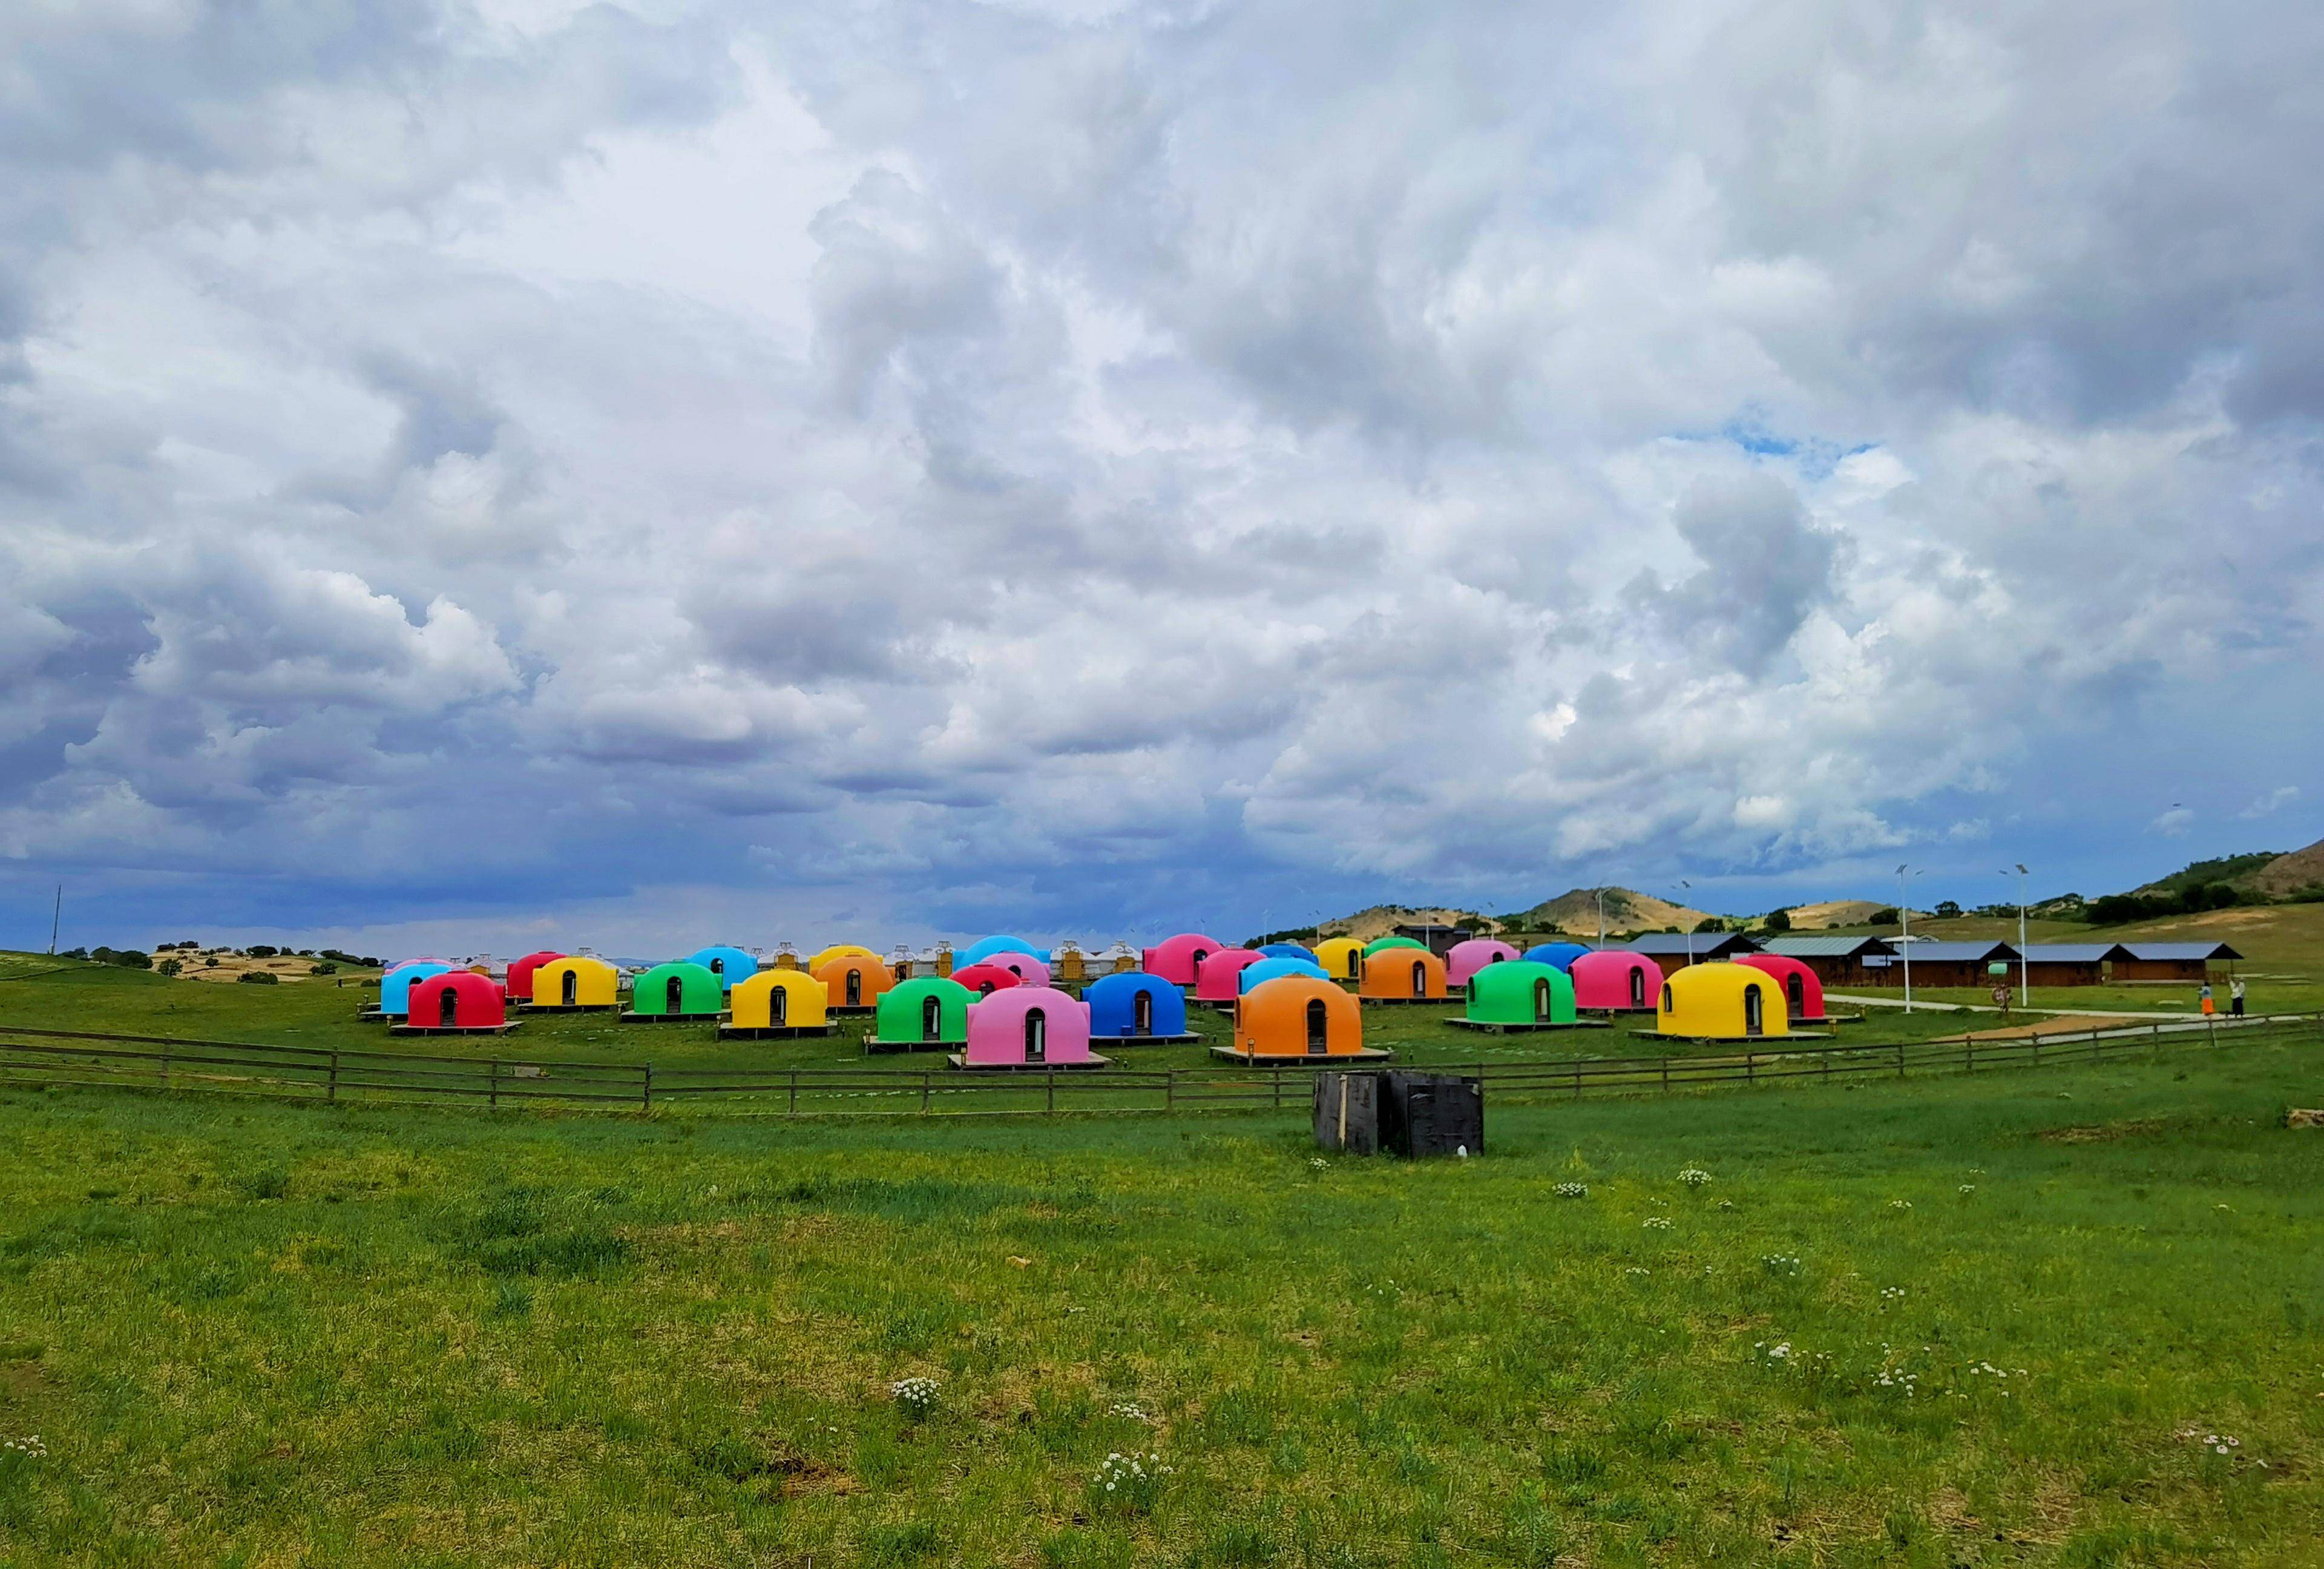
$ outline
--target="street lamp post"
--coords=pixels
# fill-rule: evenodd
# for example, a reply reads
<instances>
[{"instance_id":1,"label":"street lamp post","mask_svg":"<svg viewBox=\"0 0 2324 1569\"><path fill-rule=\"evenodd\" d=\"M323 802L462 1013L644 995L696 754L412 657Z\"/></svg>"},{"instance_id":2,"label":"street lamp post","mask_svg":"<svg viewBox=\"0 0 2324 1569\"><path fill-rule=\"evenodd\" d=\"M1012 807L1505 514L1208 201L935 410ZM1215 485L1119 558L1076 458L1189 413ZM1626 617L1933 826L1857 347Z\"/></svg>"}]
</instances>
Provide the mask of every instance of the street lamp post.
<instances>
[{"instance_id":1,"label":"street lamp post","mask_svg":"<svg viewBox=\"0 0 2324 1569\"><path fill-rule=\"evenodd\" d=\"M2030 1006L2030 960L2026 953L2027 938L2027 908L2025 897L2025 880L2029 871L2023 863L2014 863L2017 883L2019 915L2019 945L2021 965L2020 994L2022 1001ZM2002 874L2007 876L2013 874L2005 869Z\"/></svg>"},{"instance_id":2,"label":"street lamp post","mask_svg":"<svg viewBox=\"0 0 2324 1569\"><path fill-rule=\"evenodd\" d=\"M1907 865L1900 864L1896 870L1899 891L1900 947L1904 957L1904 1010L1908 1014L1912 1011L1911 956L1909 925L1909 902L1907 897ZM1911 875L1921 875L1920 872L1913 872Z\"/></svg>"},{"instance_id":3,"label":"street lamp post","mask_svg":"<svg viewBox=\"0 0 2324 1569\"><path fill-rule=\"evenodd\" d=\"M1594 894L1597 903L1599 924L1598 947L1602 950L1606 944L1606 927L1604 900L1606 890L1600 887Z\"/></svg>"},{"instance_id":4,"label":"street lamp post","mask_svg":"<svg viewBox=\"0 0 2324 1569\"><path fill-rule=\"evenodd\" d=\"M1681 880L1674 890L1680 896L1679 903L1683 912L1687 909L1686 895L1691 889L1691 882L1686 880ZM1686 931L1687 966L1692 967L1694 963L1692 937L1695 934L1691 927Z\"/></svg>"}]
</instances>

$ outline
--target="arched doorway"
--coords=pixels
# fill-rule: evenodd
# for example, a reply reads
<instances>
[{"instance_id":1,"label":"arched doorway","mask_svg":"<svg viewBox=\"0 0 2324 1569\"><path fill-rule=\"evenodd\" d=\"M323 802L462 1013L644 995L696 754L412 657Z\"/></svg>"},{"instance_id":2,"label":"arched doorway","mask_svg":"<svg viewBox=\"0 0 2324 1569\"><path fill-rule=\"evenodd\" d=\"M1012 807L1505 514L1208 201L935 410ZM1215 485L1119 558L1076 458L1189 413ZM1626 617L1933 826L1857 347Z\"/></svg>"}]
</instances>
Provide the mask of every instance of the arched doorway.
<instances>
[{"instance_id":1,"label":"arched doorway","mask_svg":"<svg viewBox=\"0 0 2324 1569\"><path fill-rule=\"evenodd\" d=\"M1328 1015L1326 1006L1321 998L1310 1000L1306 1009L1306 1049L1308 1055L1328 1055Z\"/></svg>"},{"instance_id":2,"label":"arched doorway","mask_svg":"<svg viewBox=\"0 0 2324 1569\"><path fill-rule=\"evenodd\" d=\"M457 995L455 988L447 984L439 993L439 1027L448 1029L456 1027L457 1020Z\"/></svg>"},{"instance_id":3,"label":"arched doorway","mask_svg":"<svg viewBox=\"0 0 2324 1569\"><path fill-rule=\"evenodd\" d=\"M1024 1020L1024 1039L1025 1059L1028 1064L1046 1061L1046 1012L1038 1007L1027 1011Z\"/></svg>"},{"instance_id":4,"label":"arched doorway","mask_svg":"<svg viewBox=\"0 0 2324 1569\"><path fill-rule=\"evenodd\" d=\"M1425 964L1419 961L1415 961L1412 966L1412 987L1411 993L1415 998L1424 997L1426 993L1427 973Z\"/></svg>"},{"instance_id":5,"label":"arched doorway","mask_svg":"<svg viewBox=\"0 0 2324 1569\"><path fill-rule=\"evenodd\" d=\"M560 985L560 995L563 1007L573 1007L577 1005L577 969L567 967L561 972Z\"/></svg>"},{"instance_id":6,"label":"arched doorway","mask_svg":"<svg viewBox=\"0 0 2324 1569\"><path fill-rule=\"evenodd\" d=\"M1133 1033L1139 1035L1149 1035L1154 1032L1153 1013L1153 995L1151 992L1141 988L1135 994L1133 1004Z\"/></svg>"},{"instance_id":7,"label":"arched doorway","mask_svg":"<svg viewBox=\"0 0 2324 1569\"><path fill-rule=\"evenodd\" d=\"M779 984L772 987L770 993L770 1015L771 1026L779 1027L787 1025L788 989Z\"/></svg>"},{"instance_id":8,"label":"arched doorway","mask_svg":"<svg viewBox=\"0 0 2324 1569\"><path fill-rule=\"evenodd\" d=\"M1629 973L1629 985L1630 1005L1633 1009L1643 1010L1647 1004L1645 972L1643 968L1634 968Z\"/></svg>"},{"instance_id":9,"label":"arched doorway","mask_svg":"<svg viewBox=\"0 0 2324 1569\"><path fill-rule=\"evenodd\" d=\"M1361 949L1352 948L1346 953L1346 979L1356 980L1360 978Z\"/></svg>"},{"instance_id":10,"label":"arched doorway","mask_svg":"<svg viewBox=\"0 0 2324 1569\"><path fill-rule=\"evenodd\" d=\"M942 1010L940 998L931 995L924 1000L921 1014L922 1038L924 1041L938 1041L941 1038Z\"/></svg>"},{"instance_id":11,"label":"arched doorway","mask_svg":"<svg viewBox=\"0 0 2324 1569\"><path fill-rule=\"evenodd\" d=\"M713 956L708 962L707 967L714 975L721 977L723 984L725 961L723 957Z\"/></svg>"},{"instance_id":12,"label":"arched doorway","mask_svg":"<svg viewBox=\"0 0 2324 1569\"><path fill-rule=\"evenodd\" d=\"M667 978L665 985L665 1012L671 1014L683 1012L683 976L672 975Z\"/></svg>"},{"instance_id":13,"label":"arched doorway","mask_svg":"<svg viewBox=\"0 0 2324 1569\"><path fill-rule=\"evenodd\" d=\"M1744 1020L1746 1035L1757 1036L1764 1032L1762 989L1759 985L1747 985L1744 1000Z\"/></svg>"},{"instance_id":14,"label":"arched doorway","mask_svg":"<svg viewBox=\"0 0 2324 1569\"><path fill-rule=\"evenodd\" d=\"M1547 1023L1551 1020L1552 990L1549 981L1545 978L1538 978L1534 984L1535 1015L1536 1023Z\"/></svg>"},{"instance_id":15,"label":"arched doorway","mask_svg":"<svg viewBox=\"0 0 2324 1569\"><path fill-rule=\"evenodd\" d=\"M1793 1018L1804 1017L1804 991L1802 977L1794 973L1785 978L1788 1011Z\"/></svg>"},{"instance_id":16,"label":"arched doorway","mask_svg":"<svg viewBox=\"0 0 2324 1569\"><path fill-rule=\"evenodd\" d=\"M844 990L844 1002L847 1007L860 1006L862 1001L862 974L860 968L851 968L847 974Z\"/></svg>"}]
</instances>

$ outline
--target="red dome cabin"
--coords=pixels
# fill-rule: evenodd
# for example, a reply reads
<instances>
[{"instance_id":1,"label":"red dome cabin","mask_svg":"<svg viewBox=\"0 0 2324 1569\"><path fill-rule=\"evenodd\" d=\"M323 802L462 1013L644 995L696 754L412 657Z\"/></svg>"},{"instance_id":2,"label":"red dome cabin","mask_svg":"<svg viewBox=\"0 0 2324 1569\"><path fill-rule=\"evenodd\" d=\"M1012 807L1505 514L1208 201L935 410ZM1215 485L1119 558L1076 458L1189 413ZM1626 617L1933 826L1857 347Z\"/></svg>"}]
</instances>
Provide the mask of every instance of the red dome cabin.
<instances>
[{"instance_id":1,"label":"red dome cabin","mask_svg":"<svg viewBox=\"0 0 2324 1569\"><path fill-rule=\"evenodd\" d=\"M401 1035L467 1034L502 1034L517 1027L506 1019L505 996L501 987L484 976L466 971L455 971L431 976L413 985L409 994L409 1011L404 1022L392 1026L391 1033Z\"/></svg>"}]
</instances>

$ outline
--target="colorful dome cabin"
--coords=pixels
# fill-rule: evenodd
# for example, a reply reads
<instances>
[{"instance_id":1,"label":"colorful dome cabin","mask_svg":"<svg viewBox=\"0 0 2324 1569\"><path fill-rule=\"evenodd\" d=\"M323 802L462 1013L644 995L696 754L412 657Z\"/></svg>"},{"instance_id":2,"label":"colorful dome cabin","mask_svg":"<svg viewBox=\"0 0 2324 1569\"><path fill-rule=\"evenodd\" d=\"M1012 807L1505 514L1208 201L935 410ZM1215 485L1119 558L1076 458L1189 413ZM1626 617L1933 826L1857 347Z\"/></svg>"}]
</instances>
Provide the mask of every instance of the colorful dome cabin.
<instances>
[{"instance_id":1,"label":"colorful dome cabin","mask_svg":"<svg viewBox=\"0 0 2324 1569\"><path fill-rule=\"evenodd\" d=\"M978 995L954 977L923 976L906 981L884 992L877 1001L874 1029L865 1042L865 1050L872 1053L934 1050L965 1045L968 1014Z\"/></svg>"},{"instance_id":2,"label":"colorful dome cabin","mask_svg":"<svg viewBox=\"0 0 2324 1569\"><path fill-rule=\"evenodd\" d=\"M1518 960L1493 964L1477 972L1468 983L1464 1016L1447 1021L1457 1027L1499 1033L1580 1028L1573 982L1566 973L1553 966Z\"/></svg>"},{"instance_id":3,"label":"colorful dome cabin","mask_svg":"<svg viewBox=\"0 0 2324 1569\"><path fill-rule=\"evenodd\" d=\"M541 966L566 956L560 953L544 950L526 955L510 964L506 974L506 994L508 1001L521 1004L529 1002L532 1000L533 978Z\"/></svg>"},{"instance_id":4,"label":"colorful dome cabin","mask_svg":"<svg viewBox=\"0 0 2324 1569\"><path fill-rule=\"evenodd\" d=\"M1489 965L1516 960L1519 957L1518 951L1508 944L1488 938L1471 938L1453 945L1444 955L1448 990L1458 991L1465 986L1471 976Z\"/></svg>"},{"instance_id":5,"label":"colorful dome cabin","mask_svg":"<svg viewBox=\"0 0 2324 1569\"><path fill-rule=\"evenodd\" d=\"M449 971L422 979L411 987L407 997L407 1017L390 1029L392 1035L503 1034L517 1027L507 1020L503 989L484 976L463 970Z\"/></svg>"},{"instance_id":6,"label":"colorful dome cabin","mask_svg":"<svg viewBox=\"0 0 2324 1569\"><path fill-rule=\"evenodd\" d=\"M1399 936L1390 936L1374 939L1363 946L1363 955L1368 959L1379 953L1394 950L1410 949L1426 951L1426 945L1416 939Z\"/></svg>"},{"instance_id":7,"label":"colorful dome cabin","mask_svg":"<svg viewBox=\"0 0 2324 1569\"><path fill-rule=\"evenodd\" d=\"M802 963L799 967L810 974L818 974L824 966L835 959L852 955L872 959L881 958L874 951L860 945L841 944L828 946L819 951Z\"/></svg>"},{"instance_id":8,"label":"colorful dome cabin","mask_svg":"<svg viewBox=\"0 0 2324 1569\"><path fill-rule=\"evenodd\" d=\"M1285 957L1300 959L1312 963L1317 962L1317 954L1306 946L1293 942L1276 942L1259 945L1257 951L1266 957L1272 958Z\"/></svg>"},{"instance_id":9,"label":"colorful dome cabin","mask_svg":"<svg viewBox=\"0 0 2324 1569\"><path fill-rule=\"evenodd\" d=\"M1526 951L1522 956L1526 962L1547 964L1561 970L1568 970L1575 961L1592 951L1584 945L1569 941L1555 941L1537 946Z\"/></svg>"},{"instance_id":10,"label":"colorful dome cabin","mask_svg":"<svg viewBox=\"0 0 2324 1569\"><path fill-rule=\"evenodd\" d=\"M667 1023L718 1020L724 1010L724 992L718 976L701 965L681 961L655 965L636 977L632 987L631 1009L620 1016L624 1022Z\"/></svg>"},{"instance_id":11,"label":"colorful dome cabin","mask_svg":"<svg viewBox=\"0 0 2324 1569\"><path fill-rule=\"evenodd\" d=\"M1198 933L1180 933L1167 939L1162 943L1143 951L1141 970L1181 987L1193 987L1196 983L1198 966L1204 958L1230 946Z\"/></svg>"},{"instance_id":12,"label":"colorful dome cabin","mask_svg":"<svg viewBox=\"0 0 2324 1569\"><path fill-rule=\"evenodd\" d=\"M713 945L703 948L689 955L685 962L698 965L718 977L722 990L731 991L733 986L757 974L759 969L759 959L748 951L727 945Z\"/></svg>"},{"instance_id":13,"label":"colorful dome cabin","mask_svg":"<svg viewBox=\"0 0 2324 1569\"><path fill-rule=\"evenodd\" d=\"M1360 942L1350 937L1333 937L1316 943L1314 952L1314 960L1334 979L1354 982L1360 980L1364 946Z\"/></svg>"},{"instance_id":14,"label":"colorful dome cabin","mask_svg":"<svg viewBox=\"0 0 2324 1569\"><path fill-rule=\"evenodd\" d=\"M995 935L981 939L955 955L955 964L962 967L983 962L1000 954L1013 953L1021 954L1047 964L1049 959L1049 951L1038 948L1022 938L1008 935Z\"/></svg>"},{"instance_id":15,"label":"colorful dome cabin","mask_svg":"<svg viewBox=\"0 0 2324 1569\"><path fill-rule=\"evenodd\" d=\"M1652 1012L1657 1010L1664 973L1654 961L1640 954L1609 949L1591 951L1572 959L1564 972L1572 978L1578 1009L1594 1012Z\"/></svg>"},{"instance_id":16,"label":"colorful dome cabin","mask_svg":"<svg viewBox=\"0 0 2324 1569\"><path fill-rule=\"evenodd\" d=\"M1240 994L1237 978L1242 971L1261 962L1262 956L1254 950L1228 948L1207 955L1197 964L1194 993L1194 999L1222 1008L1231 1008Z\"/></svg>"},{"instance_id":17,"label":"colorful dome cabin","mask_svg":"<svg viewBox=\"0 0 2324 1569\"><path fill-rule=\"evenodd\" d=\"M802 971L768 969L736 984L729 993L730 1018L718 1030L723 1038L789 1038L832 1034L825 983Z\"/></svg>"},{"instance_id":18,"label":"colorful dome cabin","mask_svg":"<svg viewBox=\"0 0 2324 1569\"><path fill-rule=\"evenodd\" d=\"M1361 1009L1355 997L1329 978L1293 975L1271 979L1246 994L1237 1012L1232 1045L1213 1048L1214 1057L1261 1066L1342 1066L1357 1061L1387 1059L1392 1052L1362 1045Z\"/></svg>"},{"instance_id":19,"label":"colorful dome cabin","mask_svg":"<svg viewBox=\"0 0 2324 1569\"><path fill-rule=\"evenodd\" d=\"M408 1013L410 994L413 987L432 976L452 973L449 965L435 961L415 961L400 966L382 976L380 1001L373 1016L392 1020L402 1019Z\"/></svg>"},{"instance_id":20,"label":"colorful dome cabin","mask_svg":"<svg viewBox=\"0 0 2324 1569\"><path fill-rule=\"evenodd\" d=\"M1784 993L1788 1023L1793 1027L1830 1025L1832 1021L1827 1015L1821 982L1812 967L1799 959L1766 953L1739 955L1733 963L1760 970L1775 978Z\"/></svg>"},{"instance_id":21,"label":"colorful dome cabin","mask_svg":"<svg viewBox=\"0 0 2324 1569\"><path fill-rule=\"evenodd\" d=\"M1024 985L1004 990L973 1005L968 1011L966 1048L948 1058L954 1067L979 1071L1046 1071L1056 1069L1098 1069L1111 1066L1109 1059L1094 1055L1090 1048L1090 1011L1069 994L1049 986Z\"/></svg>"},{"instance_id":22,"label":"colorful dome cabin","mask_svg":"<svg viewBox=\"0 0 2324 1569\"><path fill-rule=\"evenodd\" d=\"M1091 1038L1120 1044L1152 1044L1186 1042L1198 1038L1186 1029L1185 1002L1180 989L1157 977L1138 971L1104 974L1091 983L1084 997L1090 1012Z\"/></svg>"},{"instance_id":23,"label":"colorful dome cabin","mask_svg":"<svg viewBox=\"0 0 2324 1569\"><path fill-rule=\"evenodd\" d=\"M1744 1040L1788 1035L1787 1011L1782 986L1775 977L1759 969L1725 961L1686 966L1668 975L1661 987L1655 1035L1689 1039Z\"/></svg>"},{"instance_id":24,"label":"colorful dome cabin","mask_svg":"<svg viewBox=\"0 0 2324 1569\"><path fill-rule=\"evenodd\" d=\"M1017 973L997 964L979 963L955 971L950 978L977 996L988 996L998 991L1011 989L1020 983Z\"/></svg>"},{"instance_id":25,"label":"colorful dome cabin","mask_svg":"<svg viewBox=\"0 0 2324 1569\"><path fill-rule=\"evenodd\" d=\"M1047 964L1028 954L1013 951L1004 951L991 955L980 963L1007 971L1016 976L1019 985L1047 986L1051 982L1051 974Z\"/></svg>"},{"instance_id":26,"label":"colorful dome cabin","mask_svg":"<svg viewBox=\"0 0 2324 1569\"><path fill-rule=\"evenodd\" d=\"M832 958L811 973L825 988L828 1011L835 1014L874 1013L879 996L898 983L892 971L876 955L849 952Z\"/></svg>"},{"instance_id":27,"label":"colorful dome cabin","mask_svg":"<svg viewBox=\"0 0 2324 1569\"><path fill-rule=\"evenodd\" d=\"M1383 949L1367 954L1357 994L1363 1003L1378 1005L1421 1003L1445 1001L1448 996L1445 962L1416 943L1407 948Z\"/></svg>"},{"instance_id":28,"label":"colorful dome cabin","mask_svg":"<svg viewBox=\"0 0 2324 1569\"><path fill-rule=\"evenodd\" d=\"M544 1012L616 1010L619 1006L620 974L613 965L589 955L567 955L545 963L530 974L530 994L524 1004L529 1010Z\"/></svg>"},{"instance_id":29,"label":"colorful dome cabin","mask_svg":"<svg viewBox=\"0 0 2324 1569\"><path fill-rule=\"evenodd\" d=\"M1239 992L1246 995L1259 985L1285 975L1303 975L1322 979L1331 979L1320 965L1310 960L1289 956L1278 956L1265 959L1242 968L1236 977Z\"/></svg>"}]
</instances>

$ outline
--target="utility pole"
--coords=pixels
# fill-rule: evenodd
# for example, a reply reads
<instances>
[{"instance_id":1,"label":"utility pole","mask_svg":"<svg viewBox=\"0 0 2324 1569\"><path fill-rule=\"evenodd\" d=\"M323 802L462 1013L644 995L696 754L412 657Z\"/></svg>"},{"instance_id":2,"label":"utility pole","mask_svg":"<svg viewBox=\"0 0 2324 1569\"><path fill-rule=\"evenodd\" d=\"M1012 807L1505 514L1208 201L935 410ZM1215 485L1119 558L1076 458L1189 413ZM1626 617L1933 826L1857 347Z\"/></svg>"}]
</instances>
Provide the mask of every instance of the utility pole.
<instances>
[{"instance_id":1,"label":"utility pole","mask_svg":"<svg viewBox=\"0 0 2324 1569\"><path fill-rule=\"evenodd\" d=\"M1679 901L1683 912L1686 909L1686 897L1692 883L1686 880L1681 880L1677 885L1676 891L1680 896ZM1692 942L1693 930L1691 927L1686 928L1686 948L1688 967L1692 967L1694 963ZM1685 918L1683 913L1682 917L1683 924Z\"/></svg>"},{"instance_id":2,"label":"utility pole","mask_svg":"<svg viewBox=\"0 0 2324 1569\"><path fill-rule=\"evenodd\" d=\"M1602 950L1606 944L1606 926L1604 900L1606 890L1601 888L1595 891L1599 920L1598 930L1598 947Z\"/></svg>"},{"instance_id":3,"label":"utility pole","mask_svg":"<svg viewBox=\"0 0 2324 1569\"><path fill-rule=\"evenodd\" d=\"M52 926L51 941L48 949L49 955L53 956L57 950L57 944L60 920L60 913L62 884L59 883L56 889L54 905L52 910Z\"/></svg>"}]
</instances>

